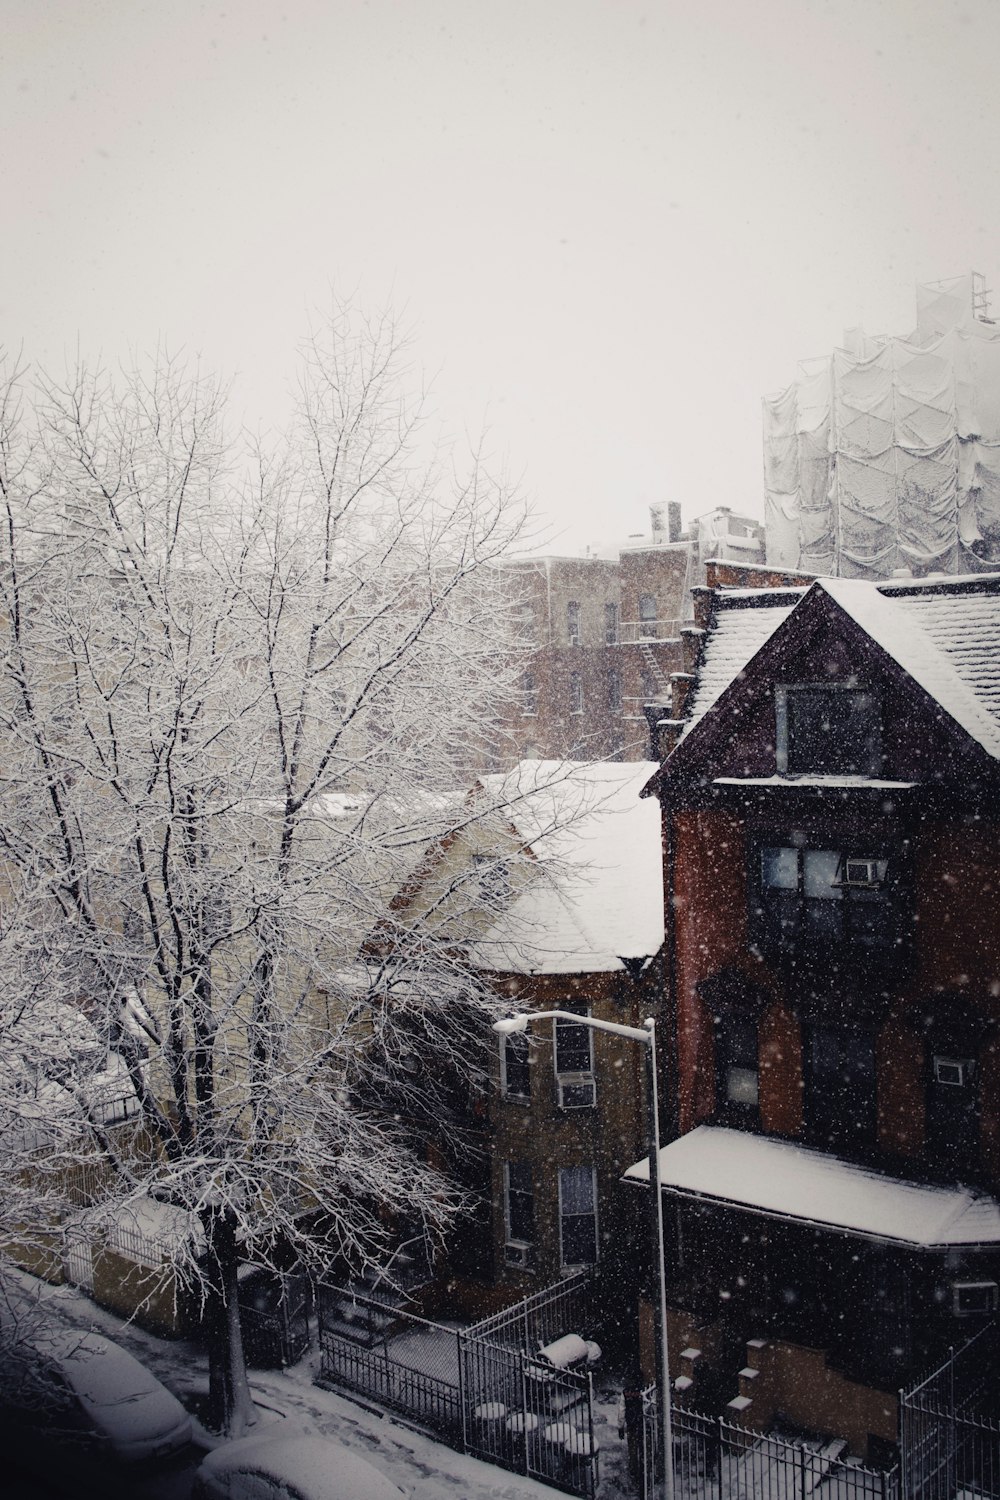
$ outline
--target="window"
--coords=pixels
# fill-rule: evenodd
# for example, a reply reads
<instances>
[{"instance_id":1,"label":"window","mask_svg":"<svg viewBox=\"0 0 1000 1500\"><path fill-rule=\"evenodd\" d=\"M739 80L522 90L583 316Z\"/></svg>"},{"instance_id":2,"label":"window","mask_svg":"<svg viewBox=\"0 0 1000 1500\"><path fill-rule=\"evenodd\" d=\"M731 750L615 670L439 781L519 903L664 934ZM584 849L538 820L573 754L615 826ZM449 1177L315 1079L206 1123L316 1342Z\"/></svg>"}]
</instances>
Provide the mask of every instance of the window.
<instances>
[{"instance_id":1,"label":"window","mask_svg":"<svg viewBox=\"0 0 1000 1500\"><path fill-rule=\"evenodd\" d=\"M570 646L580 646L580 607L578 601L572 600L567 603L566 609L567 623L567 641Z\"/></svg>"},{"instance_id":2,"label":"window","mask_svg":"<svg viewBox=\"0 0 1000 1500\"><path fill-rule=\"evenodd\" d=\"M759 876L764 928L759 937L778 941L785 946L800 946L807 941L823 944L846 941L867 950L891 949L899 936L900 912L894 883L890 877L890 859L883 853L848 853L836 849L806 848L797 844L764 846L759 851Z\"/></svg>"},{"instance_id":3,"label":"window","mask_svg":"<svg viewBox=\"0 0 1000 1500\"><path fill-rule=\"evenodd\" d=\"M641 694L643 703L649 703L653 701L657 698L659 691L656 681L651 673L646 669L642 669L641 674Z\"/></svg>"},{"instance_id":4,"label":"window","mask_svg":"<svg viewBox=\"0 0 1000 1500\"><path fill-rule=\"evenodd\" d=\"M754 1021L744 1017L729 1015L716 1019L716 1055L717 1111L728 1123L752 1125L756 1124L758 1113L759 1072L757 1027Z\"/></svg>"},{"instance_id":5,"label":"window","mask_svg":"<svg viewBox=\"0 0 1000 1500\"><path fill-rule=\"evenodd\" d=\"M952 1284L953 1312L958 1316L987 1316L996 1311L998 1303L998 1284L992 1281L970 1282L956 1282Z\"/></svg>"},{"instance_id":6,"label":"window","mask_svg":"<svg viewBox=\"0 0 1000 1500\"><path fill-rule=\"evenodd\" d=\"M532 1245L535 1237L533 1185L530 1164L523 1162L511 1161L504 1164L505 1215L506 1240L523 1245Z\"/></svg>"},{"instance_id":7,"label":"window","mask_svg":"<svg viewBox=\"0 0 1000 1500\"><path fill-rule=\"evenodd\" d=\"M619 637L619 608L617 603L609 602L605 604L605 644L610 645L617 644Z\"/></svg>"},{"instance_id":8,"label":"window","mask_svg":"<svg viewBox=\"0 0 1000 1500\"><path fill-rule=\"evenodd\" d=\"M511 893L510 873L507 861L492 855L474 854L471 859L481 899L491 907L503 906L510 899Z\"/></svg>"},{"instance_id":9,"label":"window","mask_svg":"<svg viewBox=\"0 0 1000 1500\"><path fill-rule=\"evenodd\" d=\"M639 618L640 628L639 633L642 638L657 638L657 627L658 609L656 597L651 594L642 594L639 599Z\"/></svg>"},{"instance_id":10,"label":"window","mask_svg":"<svg viewBox=\"0 0 1000 1500\"><path fill-rule=\"evenodd\" d=\"M593 1167L584 1165L559 1169L559 1199L561 1264L566 1267L597 1263L597 1229L595 1173Z\"/></svg>"},{"instance_id":11,"label":"window","mask_svg":"<svg viewBox=\"0 0 1000 1500\"><path fill-rule=\"evenodd\" d=\"M582 714L584 710L583 683L581 674L577 672L570 673L569 688L570 712L575 715Z\"/></svg>"},{"instance_id":12,"label":"window","mask_svg":"<svg viewBox=\"0 0 1000 1500\"><path fill-rule=\"evenodd\" d=\"M502 1091L505 1098L522 1102L530 1102L530 1042L526 1034L515 1034L503 1036L501 1052L501 1079Z\"/></svg>"},{"instance_id":13,"label":"window","mask_svg":"<svg viewBox=\"0 0 1000 1500\"><path fill-rule=\"evenodd\" d=\"M607 681L607 699L609 712L617 714L621 712L623 702L621 673L616 669L611 669L608 674Z\"/></svg>"},{"instance_id":14,"label":"window","mask_svg":"<svg viewBox=\"0 0 1000 1500\"><path fill-rule=\"evenodd\" d=\"M872 1033L815 1026L805 1031L806 1068L805 1114L807 1131L814 1142L824 1148L866 1148L874 1143L876 1115L875 1048Z\"/></svg>"},{"instance_id":15,"label":"window","mask_svg":"<svg viewBox=\"0 0 1000 1500\"><path fill-rule=\"evenodd\" d=\"M529 602L522 602L513 609L513 621L516 634L520 640L530 643L534 642L536 638L536 621L534 605Z\"/></svg>"},{"instance_id":16,"label":"window","mask_svg":"<svg viewBox=\"0 0 1000 1500\"><path fill-rule=\"evenodd\" d=\"M530 672L525 672L522 678L522 716L533 716L537 714L537 688L535 676Z\"/></svg>"},{"instance_id":17,"label":"window","mask_svg":"<svg viewBox=\"0 0 1000 1500\"><path fill-rule=\"evenodd\" d=\"M592 1030L582 1022L575 1023L559 1019L554 1022L555 1068L557 1075L574 1075L592 1072Z\"/></svg>"},{"instance_id":18,"label":"window","mask_svg":"<svg viewBox=\"0 0 1000 1500\"><path fill-rule=\"evenodd\" d=\"M881 767L881 716L878 697L868 689L842 686L808 685L776 688L776 767L780 774L877 775Z\"/></svg>"},{"instance_id":19,"label":"window","mask_svg":"<svg viewBox=\"0 0 1000 1500\"><path fill-rule=\"evenodd\" d=\"M557 1020L554 1023L554 1062L556 1077L558 1106L562 1109L593 1108L596 1103L596 1085L593 1073L592 1032L586 1024Z\"/></svg>"}]
</instances>

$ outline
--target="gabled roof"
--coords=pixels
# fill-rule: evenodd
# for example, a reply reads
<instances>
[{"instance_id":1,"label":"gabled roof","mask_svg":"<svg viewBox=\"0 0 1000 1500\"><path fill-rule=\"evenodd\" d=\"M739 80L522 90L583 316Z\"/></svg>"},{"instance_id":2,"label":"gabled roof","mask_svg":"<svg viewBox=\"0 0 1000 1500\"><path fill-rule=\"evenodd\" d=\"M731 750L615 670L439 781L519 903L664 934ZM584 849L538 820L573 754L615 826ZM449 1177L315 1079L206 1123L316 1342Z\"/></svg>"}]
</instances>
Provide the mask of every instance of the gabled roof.
<instances>
[{"instance_id":1,"label":"gabled roof","mask_svg":"<svg viewBox=\"0 0 1000 1500\"><path fill-rule=\"evenodd\" d=\"M683 737L687 737L793 615L805 617L819 597L826 596L902 669L991 757L1000 760L1000 574L958 578L875 582L843 579L819 579L807 589L791 589L761 593L750 590L721 590L717 596L714 623L705 641L702 663Z\"/></svg>"},{"instance_id":2,"label":"gabled roof","mask_svg":"<svg viewBox=\"0 0 1000 1500\"><path fill-rule=\"evenodd\" d=\"M648 763L608 763L574 764L524 761L509 774L481 777L486 794L501 805L520 839L538 862L538 872L469 952L478 966L493 971L548 974L621 970L621 959L656 955L663 943L662 865L659 812L656 804L639 799L650 770Z\"/></svg>"}]
</instances>

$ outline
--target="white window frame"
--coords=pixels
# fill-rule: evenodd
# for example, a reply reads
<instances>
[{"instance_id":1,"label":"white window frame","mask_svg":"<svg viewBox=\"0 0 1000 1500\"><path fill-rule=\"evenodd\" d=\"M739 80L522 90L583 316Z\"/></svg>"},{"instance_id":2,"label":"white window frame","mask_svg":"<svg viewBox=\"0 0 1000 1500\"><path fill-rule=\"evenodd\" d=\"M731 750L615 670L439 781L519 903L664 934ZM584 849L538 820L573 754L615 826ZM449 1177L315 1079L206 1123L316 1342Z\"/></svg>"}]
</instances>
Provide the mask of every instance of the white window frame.
<instances>
[{"instance_id":1,"label":"white window frame","mask_svg":"<svg viewBox=\"0 0 1000 1500\"><path fill-rule=\"evenodd\" d=\"M557 1171L560 1265L565 1270L572 1270L584 1266L598 1264L600 1257L600 1243L598 1209L598 1198L596 1168L593 1164L579 1163L574 1165L559 1167ZM566 1261L564 1250L563 1172L578 1171L589 1169L591 1176L591 1192L594 1244L595 1252L593 1261ZM573 1214L573 1218L581 1218L585 1215Z\"/></svg>"}]
</instances>

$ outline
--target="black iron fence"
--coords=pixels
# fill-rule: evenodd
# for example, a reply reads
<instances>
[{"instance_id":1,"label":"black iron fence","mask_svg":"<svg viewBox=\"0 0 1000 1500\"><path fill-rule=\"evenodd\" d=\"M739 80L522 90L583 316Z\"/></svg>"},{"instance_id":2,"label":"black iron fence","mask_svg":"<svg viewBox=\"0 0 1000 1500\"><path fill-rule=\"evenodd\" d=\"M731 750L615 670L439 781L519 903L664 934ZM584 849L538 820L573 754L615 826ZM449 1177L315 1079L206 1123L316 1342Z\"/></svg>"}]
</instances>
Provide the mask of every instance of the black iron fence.
<instances>
[{"instance_id":1,"label":"black iron fence","mask_svg":"<svg viewBox=\"0 0 1000 1500\"><path fill-rule=\"evenodd\" d=\"M1000 1382L997 1375L1000 1351L996 1327L989 1324L915 1386L899 1393L902 1482L905 1500L955 1500L955 1496L1000 1497Z\"/></svg>"},{"instance_id":2,"label":"black iron fence","mask_svg":"<svg viewBox=\"0 0 1000 1500\"><path fill-rule=\"evenodd\" d=\"M389 1309L383 1301L344 1289L324 1287L318 1298L322 1379L403 1415L457 1449L591 1500L597 1484L598 1455L593 1428L591 1380L589 1374L560 1369L520 1348L481 1338L476 1330L439 1325L400 1308Z\"/></svg>"},{"instance_id":3,"label":"black iron fence","mask_svg":"<svg viewBox=\"0 0 1000 1500\"><path fill-rule=\"evenodd\" d=\"M591 1270L584 1268L533 1294L470 1327L468 1331L469 1336L507 1347L533 1352L568 1332L582 1333L590 1327L594 1278Z\"/></svg>"},{"instance_id":4,"label":"black iron fence","mask_svg":"<svg viewBox=\"0 0 1000 1500\"><path fill-rule=\"evenodd\" d=\"M698 1500L900 1500L899 1469L885 1471L869 1468L849 1456L842 1441L808 1443L756 1432L721 1417L710 1417L688 1409L672 1408L674 1489L680 1500L697 1495ZM662 1460L659 1444L659 1414L655 1386L643 1393L642 1453L638 1467L640 1500L653 1500L661 1494Z\"/></svg>"}]
</instances>

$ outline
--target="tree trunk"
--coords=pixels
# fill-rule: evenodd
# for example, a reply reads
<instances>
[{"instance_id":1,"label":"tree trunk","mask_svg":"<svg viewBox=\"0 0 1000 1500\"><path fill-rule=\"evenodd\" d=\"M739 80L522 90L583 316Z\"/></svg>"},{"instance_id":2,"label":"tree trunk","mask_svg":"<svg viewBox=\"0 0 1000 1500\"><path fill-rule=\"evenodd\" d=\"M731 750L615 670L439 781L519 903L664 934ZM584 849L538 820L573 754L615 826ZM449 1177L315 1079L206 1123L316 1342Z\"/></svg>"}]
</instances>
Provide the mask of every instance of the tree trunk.
<instances>
[{"instance_id":1,"label":"tree trunk","mask_svg":"<svg viewBox=\"0 0 1000 1500\"><path fill-rule=\"evenodd\" d=\"M239 1256L236 1238L236 1217L229 1210L208 1210L203 1219L207 1240L208 1294L204 1324L206 1332L209 1369L209 1423L231 1438L243 1435L257 1419L249 1389L238 1305L238 1280Z\"/></svg>"}]
</instances>

